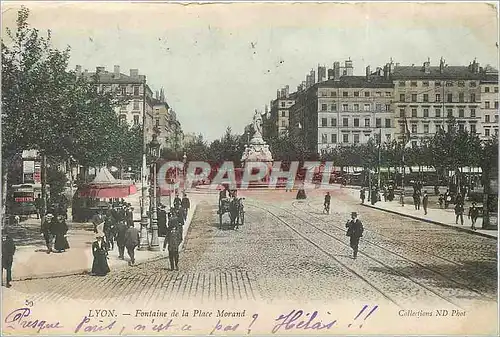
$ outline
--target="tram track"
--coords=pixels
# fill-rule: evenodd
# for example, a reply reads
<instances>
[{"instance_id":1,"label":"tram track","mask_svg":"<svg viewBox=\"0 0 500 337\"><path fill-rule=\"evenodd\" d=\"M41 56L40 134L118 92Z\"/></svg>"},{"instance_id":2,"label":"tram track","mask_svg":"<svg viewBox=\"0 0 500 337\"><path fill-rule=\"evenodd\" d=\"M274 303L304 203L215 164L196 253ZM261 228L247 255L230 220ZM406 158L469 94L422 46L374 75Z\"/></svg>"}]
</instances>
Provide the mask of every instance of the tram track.
<instances>
[{"instance_id":1,"label":"tram track","mask_svg":"<svg viewBox=\"0 0 500 337\"><path fill-rule=\"evenodd\" d=\"M400 258L419 267L437 275L446 280L469 291L474 293L487 300L496 300L496 295L495 297L487 295L465 283L457 281L457 280L434 269L424 265L412 259L406 257L401 254L387 248L364 237L362 242L383 250ZM337 231L344 233L345 229L313 214L297 207L299 203L300 202L292 202L293 207L322 222L334 227ZM463 265L456 262L431 253L425 250L412 246L410 249L421 252L427 255L447 262L459 267ZM401 244L386 236L377 232L369 231L374 234L383 237L392 243L397 244ZM327 235L335 239L336 237L316 226L312 224L310 224ZM306 202L308 206L313 209L317 209L310 204L310 202Z\"/></svg>"},{"instance_id":2,"label":"tram track","mask_svg":"<svg viewBox=\"0 0 500 337\"><path fill-rule=\"evenodd\" d=\"M396 299L392 298L362 275L337 258L326 249L322 247L309 236L302 233L296 228L285 221L282 216L278 215L266 208L253 204L248 204L249 206L263 210L270 214L280 222L311 244L349 271L368 284L384 297L393 303L401 307L401 304ZM397 275L405 279L437 297L441 300L460 308L462 307L454 301L426 285L416 280L407 274L400 271L388 265L379 259L365 252L360 251L358 254L365 256L371 260L382 266L387 270L391 271L392 274ZM349 247L349 244L325 231L309 221L299 216L288 209L282 207L270 205L265 206L273 208L283 211L304 223L313 228L319 233L340 243L342 246ZM411 260L397 254L383 247L378 246L374 244L375 247L382 249L401 258L408 263L418 264ZM490 300L493 299L480 292L469 287L465 288L483 299ZM443 279L458 284L448 277L440 275ZM435 271L427 268L431 272L435 273ZM342 229L342 233L345 233L345 229ZM335 226L338 230L341 227ZM459 284L463 287L465 285Z\"/></svg>"},{"instance_id":3,"label":"tram track","mask_svg":"<svg viewBox=\"0 0 500 337\"><path fill-rule=\"evenodd\" d=\"M275 218L281 223L294 232L309 243L315 247L320 251L329 257L333 259L340 265L347 270L366 283L372 288L386 299L400 308L404 308L404 306L397 301L386 294L380 289L375 285L353 269L346 264L341 261L332 254L323 248L318 244L289 224L278 215L267 209L263 207L253 204L247 203L247 206L253 207L259 209L264 210Z\"/></svg>"}]
</instances>

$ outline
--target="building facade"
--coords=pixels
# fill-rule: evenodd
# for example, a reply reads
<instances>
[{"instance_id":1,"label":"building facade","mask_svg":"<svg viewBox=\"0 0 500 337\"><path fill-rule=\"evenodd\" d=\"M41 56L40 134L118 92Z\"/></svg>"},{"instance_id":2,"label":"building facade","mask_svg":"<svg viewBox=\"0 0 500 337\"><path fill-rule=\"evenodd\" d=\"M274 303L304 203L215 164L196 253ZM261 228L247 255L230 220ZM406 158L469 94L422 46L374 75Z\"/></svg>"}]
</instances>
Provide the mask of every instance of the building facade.
<instances>
[{"instance_id":1,"label":"building facade","mask_svg":"<svg viewBox=\"0 0 500 337\"><path fill-rule=\"evenodd\" d=\"M270 110L267 115L268 122L266 122L267 126L265 132L264 131L266 137L275 137L280 135L286 133L289 128L290 124L290 112L289 110L292 105L295 104L295 99L296 93L289 93L289 86L288 86L277 91L277 95L275 100L271 101Z\"/></svg>"},{"instance_id":2,"label":"building facade","mask_svg":"<svg viewBox=\"0 0 500 337\"><path fill-rule=\"evenodd\" d=\"M484 77L477 62L473 62L468 66L448 66L442 58L438 66L430 66L430 59L421 66L395 66L391 63L387 64L384 70L388 72L394 84L394 109L397 121L396 128L397 139L402 141L407 123L410 134L411 146L417 146L423 139L432 137L440 128L448 128L448 120L453 117L458 124L458 129L481 134L483 126L481 104L482 97L480 82Z\"/></svg>"},{"instance_id":3,"label":"building facade","mask_svg":"<svg viewBox=\"0 0 500 337\"><path fill-rule=\"evenodd\" d=\"M484 70L485 76L480 85L481 95L481 106L482 114L481 112L482 126L481 139L488 139L495 135L498 136L499 110L498 71L487 66Z\"/></svg>"}]
</instances>

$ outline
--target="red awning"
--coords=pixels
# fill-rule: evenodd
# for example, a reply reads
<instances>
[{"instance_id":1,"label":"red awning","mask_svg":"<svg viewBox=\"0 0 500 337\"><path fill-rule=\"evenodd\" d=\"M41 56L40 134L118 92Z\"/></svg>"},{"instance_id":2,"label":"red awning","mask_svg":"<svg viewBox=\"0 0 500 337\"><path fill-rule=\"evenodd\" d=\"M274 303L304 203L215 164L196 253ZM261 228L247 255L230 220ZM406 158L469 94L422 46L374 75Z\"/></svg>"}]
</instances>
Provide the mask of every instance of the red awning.
<instances>
[{"instance_id":1,"label":"red awning","mask_svg":"<svg viewBox=\"0 0 500 337\"><path fill-rule=\"evenodd\" d=\"M123 198L136 193L137 189L135 185L111 184L91 184L81 188L78 194L82 197L101 198Z\"/></svg>"}]
</instances>

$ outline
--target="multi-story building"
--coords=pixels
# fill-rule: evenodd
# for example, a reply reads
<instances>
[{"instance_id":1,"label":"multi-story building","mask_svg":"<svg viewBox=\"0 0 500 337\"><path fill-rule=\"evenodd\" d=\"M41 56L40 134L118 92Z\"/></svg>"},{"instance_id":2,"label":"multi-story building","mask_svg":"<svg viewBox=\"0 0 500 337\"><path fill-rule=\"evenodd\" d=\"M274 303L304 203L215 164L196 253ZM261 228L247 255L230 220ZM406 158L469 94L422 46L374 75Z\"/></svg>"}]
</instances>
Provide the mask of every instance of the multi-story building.
<instances>
[{"instance_id":1,"label":"multi-story building","mask_svg":"<svg viewBox=\"0 0 500 337\"><path fill-rule=\"evenodd\" d=\"M97 81L99 90L104 93L109 92L124 103L114 108L121 122L127 123L130 125L142 125L144 116L146 121L145 134L148 142L152 137L153 131L153 92L147 84L146 75L140 75L138 69L130 69L129 76L120 72L120 66L115 65L113 73L106 71L105 67L96 67L96 72L82 71L82 66L76 65L76 73L83 76L90 81Z\"/></svg>"},{"instance_id":2,"label":"multi-story building","mask_svg":"<svg viewBox=\"0 0 500 337\"><path fill-rule=\"evenodd\" d=\"M266 127L264 136L267 138L278 136L288 131L289 125L290 112L289 109L295 102L296 93L289 93L289 86L287 85L286 87L279 90L277 90L277 96L275 100L271 101L271 107L267 117L268 119Z\"/></svg>"},{"instance_id":3,"label":"multi-story building","mask_svg":"<svg viewBox=\"0 0 500 337\"><path fill-rule=\"evenodd\" d=\"M498 121L499 110L498 71L488 66L483 70L484 74L484 78L481 82L480 86L481 94L481 120L482 127L481 138L486 139L498 134L498 127L499 119Z\"/></svg>"},{"instance_id":4,"label":"multi-story building","mask_svg":"<svg viewBox=\"0 0 500 337\"><path fill-rule=\"evenodd\" d=\"M394 136L394 128L393 111L391 105L393 94L392 82L380 72L371 73L368 66L366 76L341 76L339 71L334 72L333 78L315 85L300 96L295 105L291 107L292 119L292 125L301 127L298 131L308 145L309 150L321 153L339 145L367 143L371 139L378 141L381 137L382 141L391 141Z\"/></svg>"},{"instance_id":5,"label":"multi-story building","mask_svg":"<svg viewBox=\"0 0 500 337\"><path fill-rule=\"evenodd\" d=\"M394 86L394 101L393 105L397 120L396 131L398 141L403 139L406 123L411 134L410 139L412 146L417 146L422 139L432 137L438 129L448 127L447 121L451 116L457 121L459 129L478 133L482 132L481 115L481 91L480 82L484 77L476 60L468 66L448 66L442 58L438 66L430 66L430 59L421 66L401 66L390 63L383 67L393 82Z\"/></svg>"}]
</instances>

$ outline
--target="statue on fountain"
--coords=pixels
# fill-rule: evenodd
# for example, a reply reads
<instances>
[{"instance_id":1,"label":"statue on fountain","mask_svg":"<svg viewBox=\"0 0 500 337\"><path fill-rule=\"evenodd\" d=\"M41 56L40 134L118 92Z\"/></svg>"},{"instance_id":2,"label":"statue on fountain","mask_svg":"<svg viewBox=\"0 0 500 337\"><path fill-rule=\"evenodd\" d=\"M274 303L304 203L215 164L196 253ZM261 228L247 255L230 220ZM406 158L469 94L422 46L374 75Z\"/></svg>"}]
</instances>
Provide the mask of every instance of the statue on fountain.
<instances>
[{"instance_id":1,"label":"statue on fountain","mask_svg":"<svg viewBox=\"0 0 500 337\"><path fill-rule=\"evenodd\" d=\"M274 161L269 150L269 146L264 140L262 134L262 116L256 109L253 118L254 135L251 138L249 146L246 147L241 159L243 163L249 161L270 162Z\"/></svg>"}]
</instances>

